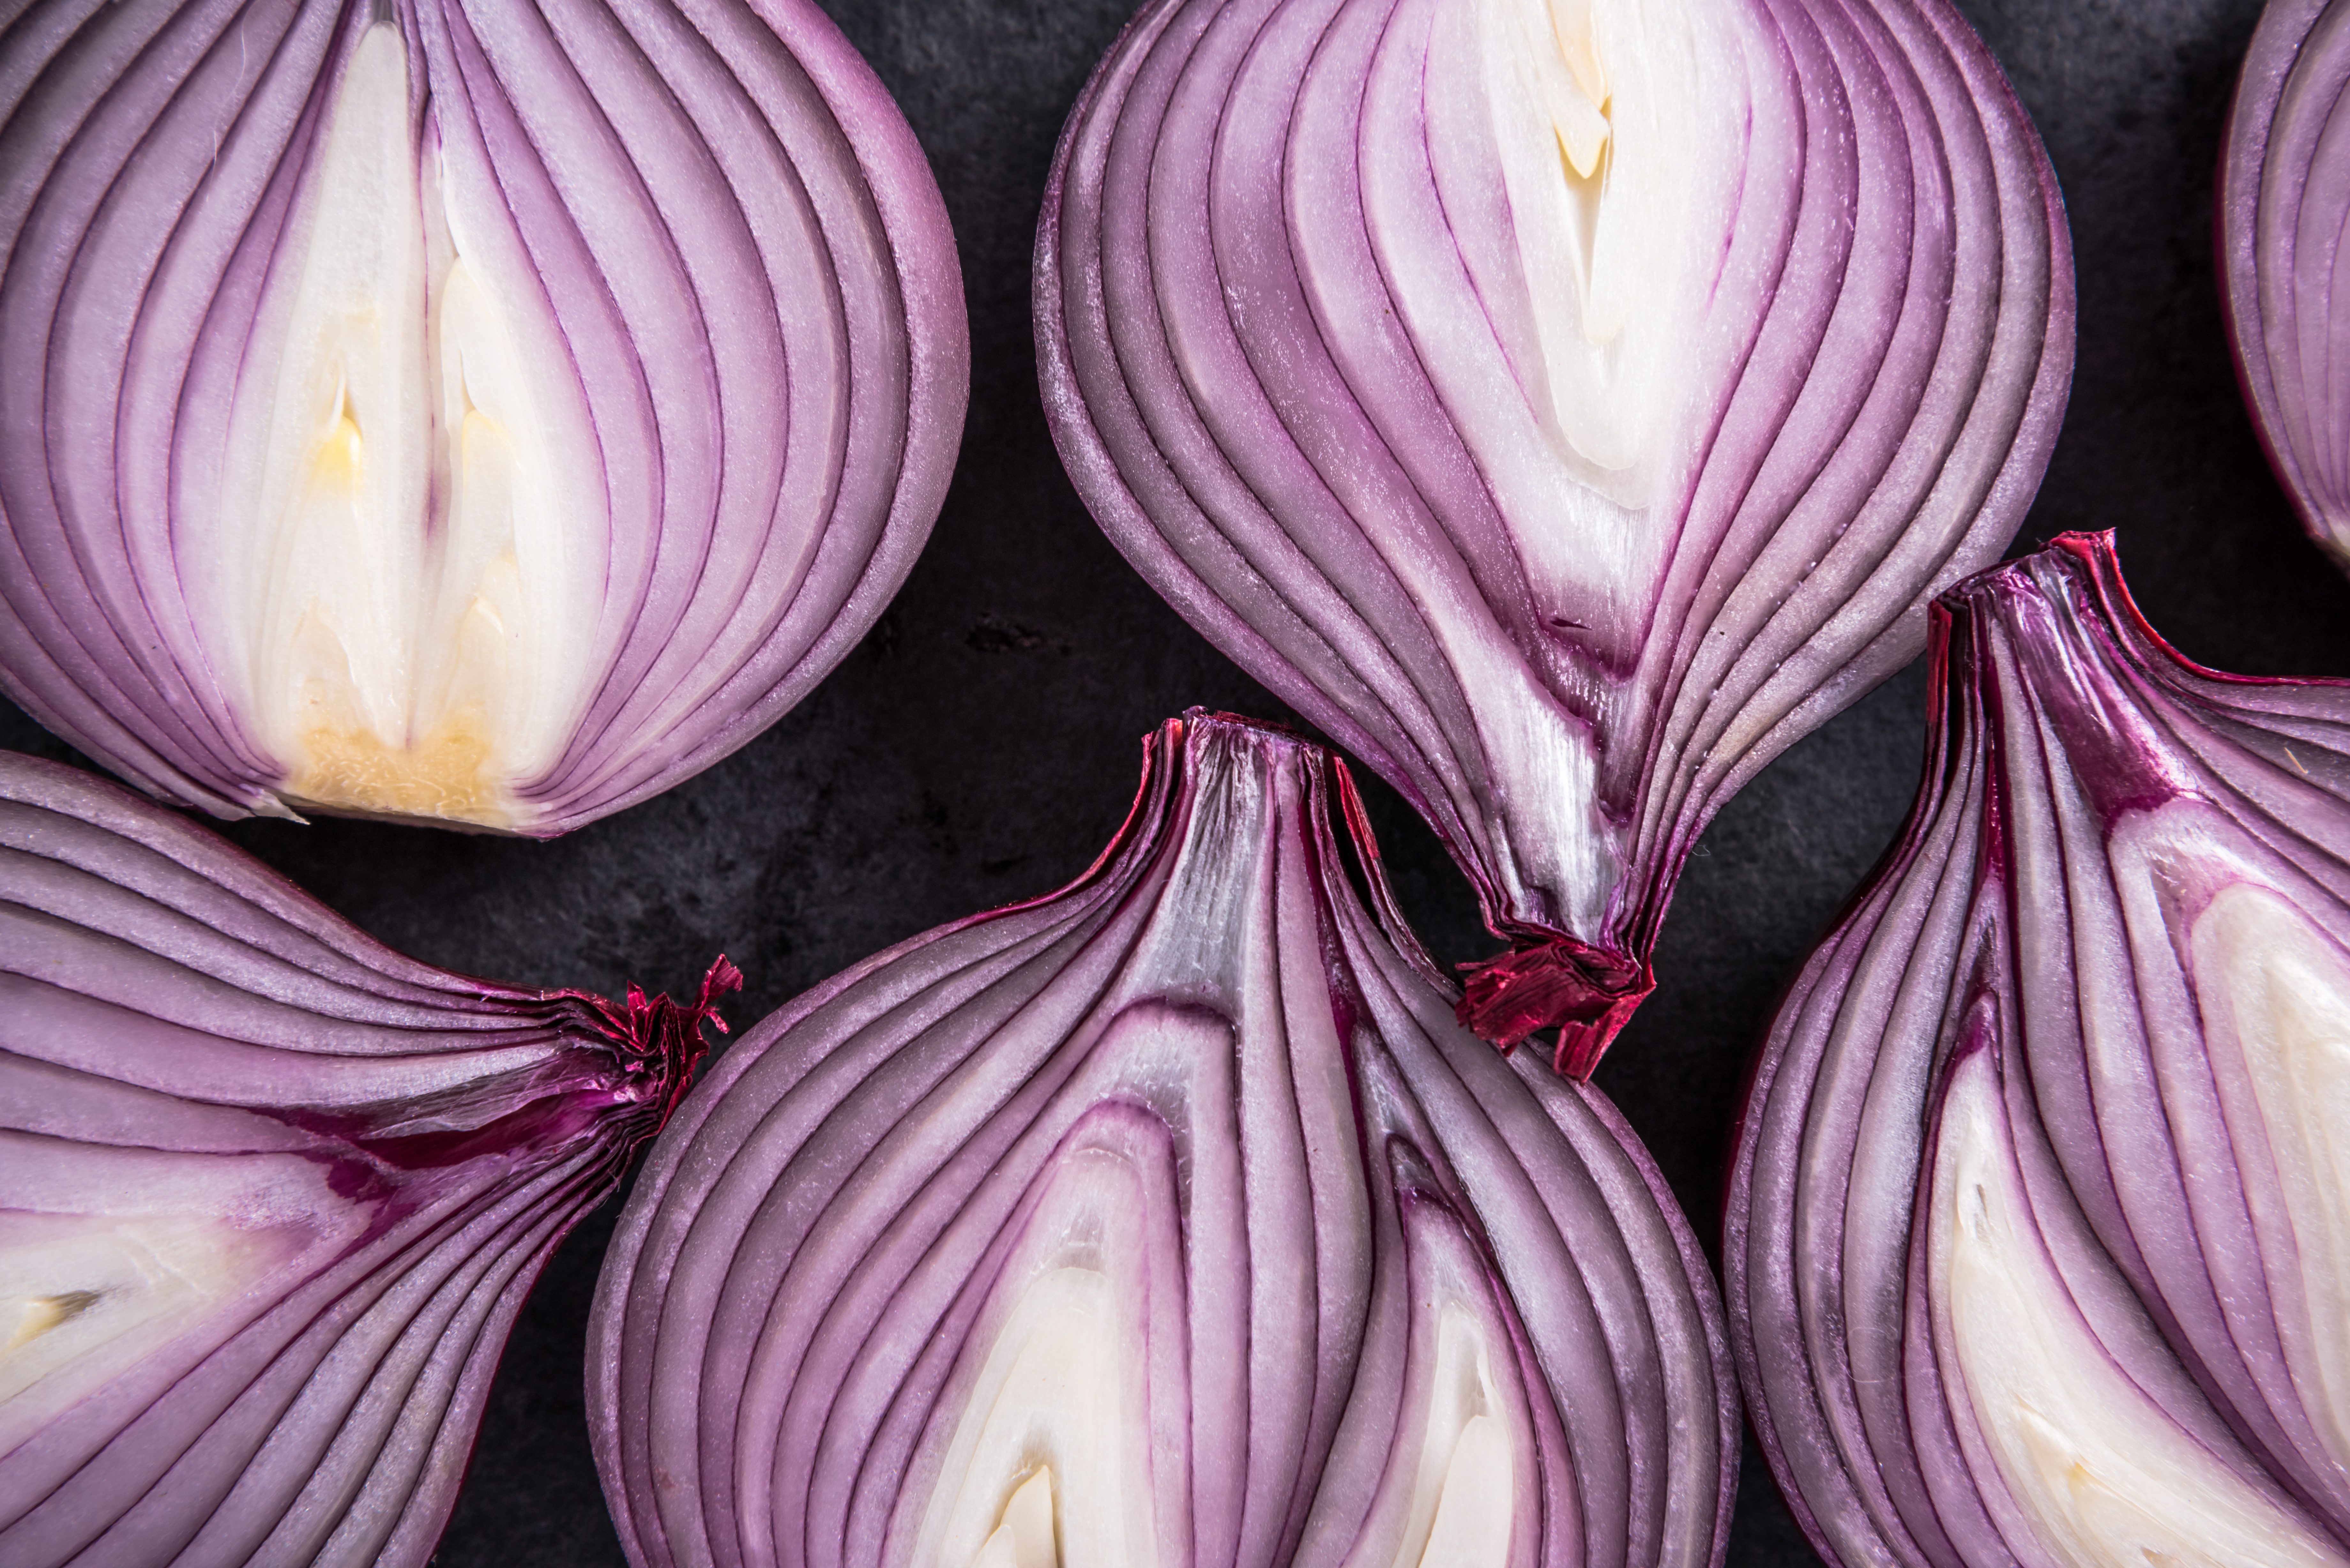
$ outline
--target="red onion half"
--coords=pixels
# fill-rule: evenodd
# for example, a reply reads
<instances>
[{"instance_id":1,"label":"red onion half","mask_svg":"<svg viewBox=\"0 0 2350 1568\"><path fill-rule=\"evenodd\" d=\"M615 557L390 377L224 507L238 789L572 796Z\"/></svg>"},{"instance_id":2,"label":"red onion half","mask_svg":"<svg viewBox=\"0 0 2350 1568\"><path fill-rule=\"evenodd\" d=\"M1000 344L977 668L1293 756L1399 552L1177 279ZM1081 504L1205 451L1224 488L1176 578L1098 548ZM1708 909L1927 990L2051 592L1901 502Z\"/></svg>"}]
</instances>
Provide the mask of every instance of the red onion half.
<instances>
[{"instance_id":1,"label":"red onion half","mask_svg":"<svg viewBox=\"0 0 2350 1568\"><path fill-rule=\"evenodd\" d=\"M2119 579L2109 536L2072 535L1954 592L1935 623L1939 721L1922 794L1899 844L1795 984L1768 1037L1735 1151L1723 1261L1735 1343L1758 1437L1800 1519L1832 1563L2294 1565L2350 1563L2350 1166L2343 1156L2350 1069L2350 685L2228 678L2186 664L2140 620Z\"/></svg>"},{"instance_id":2,"label":"red onion half","mask_svg":"<svg viewBox=\"0 0 2350 1568\"><path fill-rule=\"evenodd\" d=\"M1462 1020L1504 1044L1558 1023L1562 1064L1586 1073L1653 981L1648 961L1678 869L1711 812L1762 764L1916 653L1929 595L1998 558L2040 479L2070 384L2073 304L2069 240L2045 152L1981 42L1942 0L1160 0L1143 10L1099 67L1066 130L1037 242L1039 358L1055 435L1082 497L1128 558L1211 640L1405 793L1445 837L1513 953L1471 973Z\"/></svg>"},{"instance_id":3,"label":"red onion half","mask_svg":"<svg viewBox=\"0 0 2350 1568\"><path fill-rule=\"evenodd\" d=\"M49 727L152 793L223 815L316 809L555 835L655 794L740 747L806 693L872 623L906 574L944 496L968 393L968 328L946 212L918 145L882 87L811 0L29 0L0 38L0 687Z\"/></svg>"},{"instance_id":4,"label":"red onion half","mask_svg":"<svg viewBox=\"0 0 2350 1568\"><path fill-rule=\"evenodd\" d=\"M527 1290L559 1239L615 1187L627 1158L674 1106L702 1049L698 1023L739 979L721 959L695 1006L529 992L442 972L385 950L212 835L76 771L0 753L0 1561L13 1568L174 1563L424 1564L448 1518L505 1338Z\"/></svg>"},{"instance_id":5,"label":"red onion half","mask_svg":"<svg viewBox=\"0 0 2350 1568\"><path fill-rule=\"evenodd\" d=\"M1159 1564L1700 1565L1721 1561L1736 1459L1736 1407L1708 1269L1649 1159L1602 1095L1487 1049L1458 1026L1409 933L1364 911L1325 817L1334 782L1376 903L1390 907L1350 785L1304 742L1197 711L1149 742L1143 788L1128 824L1090 873L1059 894L937 929L857 966L768 1019L723 1058L655 1147L608 1252L590 1329L588 1405L598 1459L622 1541L636 1564Z\"/></svg>"},{"instance_id":6,"label":"red onion half","mask_svg":"<svg viewBox=\"0 0 2350 1568\"><path fill-rule=\"evenodd\" d=\"M2350 308L2338 311L2332 299L2350 213L2350 117L2342 101L2350 79L2350 6L2325 0L2272 0L2262 16L2242 68L2220 170L2219 213L2220 274L2239 374L2263 444L2308 533L2345 565L2350 565L2350 400L2332 387L2333 373L2350 357Z\"/></svg>"}]
</instances>

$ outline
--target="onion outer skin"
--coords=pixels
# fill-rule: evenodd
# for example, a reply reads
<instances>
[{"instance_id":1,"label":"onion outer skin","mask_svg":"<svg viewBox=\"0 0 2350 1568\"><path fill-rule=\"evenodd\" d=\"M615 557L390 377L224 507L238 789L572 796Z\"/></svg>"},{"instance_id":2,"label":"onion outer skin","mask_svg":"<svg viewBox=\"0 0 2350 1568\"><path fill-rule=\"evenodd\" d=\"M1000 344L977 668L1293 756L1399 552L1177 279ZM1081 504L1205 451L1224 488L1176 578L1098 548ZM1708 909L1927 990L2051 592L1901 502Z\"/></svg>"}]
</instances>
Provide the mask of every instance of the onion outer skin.
<instances>
[{"instance_id":1,"label":"onion outer skin","mask_svg":"<svg viewBox=\"0 0 2350 1568\"><path fill-rule=\"evenodd\" d=\"M442 972L388 951L223 841L111 785L47 762L0 753L0 1300L11 1334L0 1363L0 1558L16 1568L47 1564L215 1561L421 1567L448 1521L508 1330L541 1266L575 1223L613 1190L632 1151L673 1108L704 1045L697 1024L741 978L721 959L695 1005L529 992Z\"/></svg>"},{"instance_id":2,"label":"onion outer skin","mask_svg":"<svg viewBox=\"0 0 2350 1568\"><path fill-rule=\"evenodd\" d=\"M2350 408L2333 390L2330 366L2344 333L2330 302L2335 259L2350 199L2340 175L2342 138L2350 131L2338 100L2350 67L2350 10L2328 0L2271 0L2254 31L2237 87L2220 165L2216 223L2220 281L2238 376L2261 441L2307 533L2341 565L2350 569L2350 470L2344 456Z\"/></svg>"},{"instance_id":3,"label":"onion outer skin","mask_svg":"<svg viewBox=\"0 0 2350 1568\"><path fill-rule=\"evenodd\" d=\"M1492 170L1501 140L1474 128L1486 88L1458 60L1468 0L1161 0L1142 9L1098 68L1066 127L1037 239L1039 367L1055 437L1082 497L1128 559L1211 641L1408 796L1445 839L1512 954L1471 971L1461 1019L1504 1045L1555 1023L1561 1067L1586 1075L1654 981L1649 959L1679 866L1714 809L1767 762L1915 655L1929 597L1998 558L2039 483L2070 387L2074 306L2069 236L2045 151L1979 39L1940 0L1653 8L1720 32L1725 75L1706 83L1751 139L1714 250L1695 255L1700 306L1682 323L1691 383L1646 505L1612 535L1530 502L1511 464L1566 440L1523 390L1527 317L1559 277L1531 284L1507 244L1514 207ZM1613 557L1638 555L1619 578L1551 582L1528 561ZM1488 373L1437 367L1473 351Z\"/></svg>"},{"instance_id":4,"label":"onion outer skin","mask_svg":"<svg viewBox=\"0 0 2350 1568\"><path fill-rule=\"evenodd\" d=\"M2160 640L2127 599L2108 535L2071 535L1957 589L1935 611L1933 735L1921 794L1901 837L1790 990L1765 1040L1737 1136L1726 1212L1723 1277L1742 1383L1762 1449L1806 1533L1832 1564L2093 1561L2057 1543L2047 1496L1986 1437L1985 1387L2012 1374L1969 1347L1950 1268L1969 1219L1948 1184L1970 1139L1953 1117L1995 1128L2008 1190L2029 1193L2028 1244L2000 1287L2032 1294L2082 1377L2110 1383L2108 1417L2129 1424L2130 1443L2079 1425L2085 1497L2106 1484L2171 1518L2173 1561L2350 1561L2350 1489L2335 1391L2324 1379L2341 1248L2297 1194L2314 1190L2259 1085L2279 1058L2241 1002L2280 983L2320 1012L2345 981L2311 985L2350 933L2350 684L2233 678L2191 666ZM2258 1516L2267 1534L2259 1551L2221 1545L2232 1520ZM2167 1486L2140 1487L2125 1474L2185 1457ZM2228 954L2213 943L2255 929L2264 935Z\"/></svg>"},{"instance_id":5,"label":"onion outer skin","mask_svg":"<svg viewBox=\"0 0 2350 1568\"><path fill-rule=\"evenodd\" d=\"M11 19L0 146L20 175L0 213L0 378L9 433L0 472L0 688L53 731L152 794L224 817L318 810L551 836L653 795L740 748L805 695L879 616L915 559L947 492L968 396L968 330L951 226L923 153L880 82L812 0L629 0L534 8L502 0L404 0L380 10L405 40L427 171L473 192L470 216L515 296L565 363L526 356L587 445L550 469L593 502L565 514L575 639L548 659L558 738L519 772L442 776L421 735L410 770L317 798L265 732L253 629L217 576L244 521L226 504L244 407L266 392L269 345L283 315L273 247L297 235L341 76L379 10L360 4L78 6L43 0ZM749 165L766 172L732 192L723 171ZM448 505L448 473L435 473L432 507Z\"/></svg>"},{"instance_id":6,"label":"onion outer skin","mask_svg":"<svg viewBox=\"0 0 2350 1568\"><path fill-rule=\"evenodd\" d=\"M636 1564L961 1562L924 1554L971 1389L1046 1279L1104 1270L1118 1321L1148 1322L1120 1355L1149 1413L1095 1444L1139 1459L1116 1516L1146 1539L1130 1560L1303 1564L1337 1561L1360 1533L1394 1545L1396 1480L1423 1450L1407 1419L1433 1320L1482 1322L1493 1414L1512 1410L1510 1529L1509 1563L1720 1563L1737 1459L1736 1415L1705 1263L1648 1158L1603 1096L1488 1050L1459 1028L1409 935L1372 921L1347 881L1325 814L1335 784L1378 906L1388 896L1345 774L1302 741L1196 710L1148 742L1143 788L1126 826L1087 876L1055 895L939 929L860 963L767 1019L718 1062L657 1143L608 1251L590 1327L590 1429L620 1539ZM981 1493L981 1534L1043 1473L1066 1540L1090 1527L1103 1494L1060 1490L1083 1457L1039 1425L1029 1466ZM1139 1275L1107 1260L1048 1268L1034 1260L1078 1234L1133 1238ZM1120 1223L1088 1231L1067 1215L1130 1189L1154 1193ZM1067 1174L1085 1158L1139 1185Z\"/></svg>"}]
</instances>

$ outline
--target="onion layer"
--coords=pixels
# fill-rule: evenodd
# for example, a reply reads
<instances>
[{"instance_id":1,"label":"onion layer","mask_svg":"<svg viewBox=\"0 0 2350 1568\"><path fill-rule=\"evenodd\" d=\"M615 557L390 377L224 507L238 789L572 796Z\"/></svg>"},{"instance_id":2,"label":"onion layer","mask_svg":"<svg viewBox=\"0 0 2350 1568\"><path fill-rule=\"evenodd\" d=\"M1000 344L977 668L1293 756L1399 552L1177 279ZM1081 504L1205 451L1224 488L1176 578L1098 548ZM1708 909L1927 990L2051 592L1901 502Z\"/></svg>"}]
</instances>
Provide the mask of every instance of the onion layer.
<instances>
[{"instance_id":1,"label":"onion layer","mask_svg":"<svg viewBox=\"0 0 2350 1568\"><path fill-rule=\"evenodd\" d=\"M1900 843L1796 983L1770 1033L1737 1142L1723 1259L1734 1338L1755 1427L1783 1488L1820 1550L1835 1563L2335 1564L2350 1562L2350 1175L2340 1152L2350 1061L2350 685L2232 679L2187 665L2140 620L2119 579L2109 536L2070 535L1950 595L1935 625L1939 719L1923 792Z\"/></svg>"},{"instance_id":2,"label":"onion layer","mask_svg":"<svg viewBox=\"0 0 2350 1568\"><path fill-rule=\"evenodd\" d=\"M1371 920L1347 881L1324 813L1333 777L1315 748L1198 711L1149 742L1143 788L1128 824L1091 873L1060 894L932 931L854 968L767 1020L722 1059L656 1146L608 1253L591 1325L588 1401L598 1458L623 1543L637 1564L1705 1564L1721 1560L1736 1455L1735 1405L1706 1265L1643 1149L1598 1092L1491 1052L1458 1026L1409 933ZM1387 894L1343 770L1334 775L1376 903Z\"/></svg>"},{"instance_id":3,"label":"onion layer","mask_svg":"<svg viewBox=\"0 0 2350 1568\"><path fill-rule=\"evenodd\" d=\"M2070 383L2073 303L2069 247L2054 179L2036 137L1980 42L1942 0L1156 0L1102 62L1066 130L1037 242L1039 359L1055 438L1083 498L1129 560L1211 641L1406 794L1445 837L1514 954L1472 972L1461 1018L1504 1044L1557 1023L1562 1064L1586 1073L1652 981L1648 961L1678 869L1714 808L1770 759L1915 654L1928 596L1997 558L2039 482Z\"/></svg>"},{"instance_id":4,"label":"onion layer","mask_svg":"<svg viewBox=\"0 0 2350 1568\"><path fill-rule=\"evenodd\" d=\"M320 0L266 5L252 0L31 0L0 31L0 686L52 729L152 793L223 815L319 810L555 835L657 793L739 747L805 694L875 619L910 567L943 497L967 399L967 332L951 232L927 163L884 89L811 0Z\"/></svg>"},{"instance_id":5,"label":"onion layer","mask_svg":"<svg viewBox=\"0 0 2350 1568\"><path fill-rule=\"evenodd\" d=\"M2220 164L2218 222L2220 275L2239 375L2263 444L2307 531L2342 564L2350 567L2350 400L2335 389L2334 374L2350 340L2350 309L2338 312L2332 300L2350 207L2350 118L2342 99L2350 79L2350 7L2329 0L2273 0L2264 10L2243 66Z\"/></svg>"},{"instance_id":6,"label":"onion layer","mask_svg":"<svg viewBox=\"0 0 2350 1568\"><path fill-rule=\"evenodd\" d=\"M14 1568L160 1562L422 1565L450 1513L507 1332L537 1271L570 1226L612 1190L631 1149L654 1132L685 1088L714 994L740 981L721 959L696 1005L533 993L441 972L386 951L213 836L70 769L0 753L0 1560Z\"/></svg>"}]
</instances>

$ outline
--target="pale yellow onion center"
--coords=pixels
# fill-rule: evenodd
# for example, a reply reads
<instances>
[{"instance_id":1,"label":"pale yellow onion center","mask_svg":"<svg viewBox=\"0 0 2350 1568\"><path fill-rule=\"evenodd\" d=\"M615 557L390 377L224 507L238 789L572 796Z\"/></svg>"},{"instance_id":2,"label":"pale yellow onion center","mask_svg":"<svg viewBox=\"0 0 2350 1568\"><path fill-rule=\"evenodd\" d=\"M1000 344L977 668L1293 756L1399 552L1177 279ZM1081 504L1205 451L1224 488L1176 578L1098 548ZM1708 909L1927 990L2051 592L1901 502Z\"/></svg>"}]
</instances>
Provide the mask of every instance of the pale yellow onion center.
<instances>
[{"instance_id":1,"label":"pale yellow onion center","mask_svg":"<svg viewBox=\"0 0 2350 1568\"><path fill-rule=\"evenodd\" d=\"M2085 1322L2038 1237L2028 1194L2001 1136L2002 1107L1987 1053L1977 1053L1954 1071L1936 1148L1931 1227L1944 1258L1950 1330L1966 1398L2003 1483L2045 1560L2072 1568L2310 1568L2349 1561L2322 1532L2253 1488L2170 1418L2120 1367Z\"/></svg>"},{"instance_id":2,"label":"pale yellow onion center","mask_svg":"<svg viewBox=\"0 0 2350 1568\"><path fill-rule=\"evenodd\" d=\"M243 382L224 507L233 604L239 605L253 715L264 743L285 768L289 800L340 810L455 819L504 828L528 826L513 791L558 759L587 696L583 642L594 607L587 574L599 566L574 536L594 519L594 451L576 394L510 259L474 241L465 186L420 144L403 36L389 22L367 32L338 87L296 239L298 257L267 315L269 353Z\"/></svg>"},{"instance_id":3,"label":"pale yellow onion center","mask_svg":"<svg viewBox=\"0 0 2350 1568\"><path fill-rule=\"evenodd\" d=\"M2306 1337L2287 1335L2287 1354L2299 1384L2322 1397L2309 1402L2313 1422L2336 1460L2350 1465L2350 966L2341 950L2291 903L2266 888L2240 882L2219 892L2194 922L2191 946L2195 980L2215 1049L2231 1036L2253 1090L2262 1126L2244 1131L2263 1143L2273 1162L2292 1233L2304 1306Z\"/></svg>"},{"instance_id":4,"label":"pale yellow onion center","mask_svg":"<svg viewBox=\"0 0 2350 1568\"><path fill-rule=\"evenodd\" d=\"M1710 57L1701 18L1644 0L1489 0L1489 92L1515 232L1543 353L1549 412L1586 482L1612 503L1636 511L1650 504L1675 459L1687 398L1699 266L1720 202L1707 190L1706 143L1722 131L1702 90Z\"/></svg>"},{"instance_id":5,"label":"pale yellow onion center","mask_svg":"<svg viewBox=\"0 0 2350 1568\"><path fill-rule=\"evenodd\" d=\"M297 1251L302 1239L280 1228L238 1228L207 1213L77 1214L0 1210L0 1455L36 1435L46 1422L195 1326Z\"/></svg>"},{"instance_id":6,"label":"pale yellow onion center","mask_svg":"<svg viewBox=\"0 0 2350 1568\"><path fill-rule=\"evenodd\" d=\"M1138 1371L1147 1358L1138 1339L1141 1303L1118 1302L1112 1276L1096 1268L1067 1265L1043 1272L1024 1288L992 1345L957 1423L945 1469L929 1506L912 1561L928 1568L1146 1568L1159 1563L1149 1466L1169 1450L1153 1449ZM1509 1421L1500 1407L1492 1358L1497 1352L1479 1314L1449 1303L1422 1304L1436 1313L1435 1351L1408 1506L1391 1520L1391 1544L1369 1549L1398 1568L1503 1568L1509 1562L1519 1466Z\"/></svg>"}]
</instances>

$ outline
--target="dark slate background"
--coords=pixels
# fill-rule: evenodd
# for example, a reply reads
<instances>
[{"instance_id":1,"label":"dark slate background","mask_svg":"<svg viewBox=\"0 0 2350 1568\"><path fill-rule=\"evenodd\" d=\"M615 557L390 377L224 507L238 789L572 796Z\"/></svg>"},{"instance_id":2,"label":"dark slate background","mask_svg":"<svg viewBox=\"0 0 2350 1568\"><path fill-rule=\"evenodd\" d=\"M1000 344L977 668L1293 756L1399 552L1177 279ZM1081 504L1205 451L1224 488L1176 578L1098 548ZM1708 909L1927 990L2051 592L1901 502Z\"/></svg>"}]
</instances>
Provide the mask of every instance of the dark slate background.
<instances>
[{"instance_id":1,"label":"dark slate background","mask_svg":"<svg viewBox=\"0 0 2350 1568\"><path fill-rule=\"evenodd\" d=\"M1285 711L1167 609L1096 531L1056 464L1035 393L1027 279L1034 216L1064 110L1126 16L1126 0L828 0L828 7L896 93L936 167L958 233L972 316L974 387L961 468L931 545L888 616L808 701L744 751L665 796L548 845L343 822L234 824L227 834L379 938L434 964L536 986L690 988L715 952L734 958L749 982L728 1013L740 1026L875 950L947 919L1053 888L1087 865L1128 808L1145 731L1191 703L1278 718ZM2005 66L2048 142L2070 206L2080 277L2079 367L2066 426L2018 551L2068 529L2117 528L2130 583L2151 621L2194 659L2241 673L2350 675L2350 586L2298 532L2238 400L2212 280L2211 180L2235 69L2259 11L2258 0L1959 0ZM1661 985L1598 1074L1652 1149L1710 1246L1718 1228L1721 1158L1746 1058L1781 986L1895 832L1917 781L1926 680L1915 665L1780 761L1721 813L1690 865L1656 961ZM584 1320L616 1204L590 1216L556 1255L517 1325L440 1563L580 1568L622 1562L588 1458L579 1367ZM1366 781L1404 906L1440 959L1490 951L1465 887L1430 834L1374 781ZM1750 1446L1730 1563L1755 1566L1814 1562ZM70 752L0 702L0 744L68 759Z\"/></svg>"}]
</instances>

